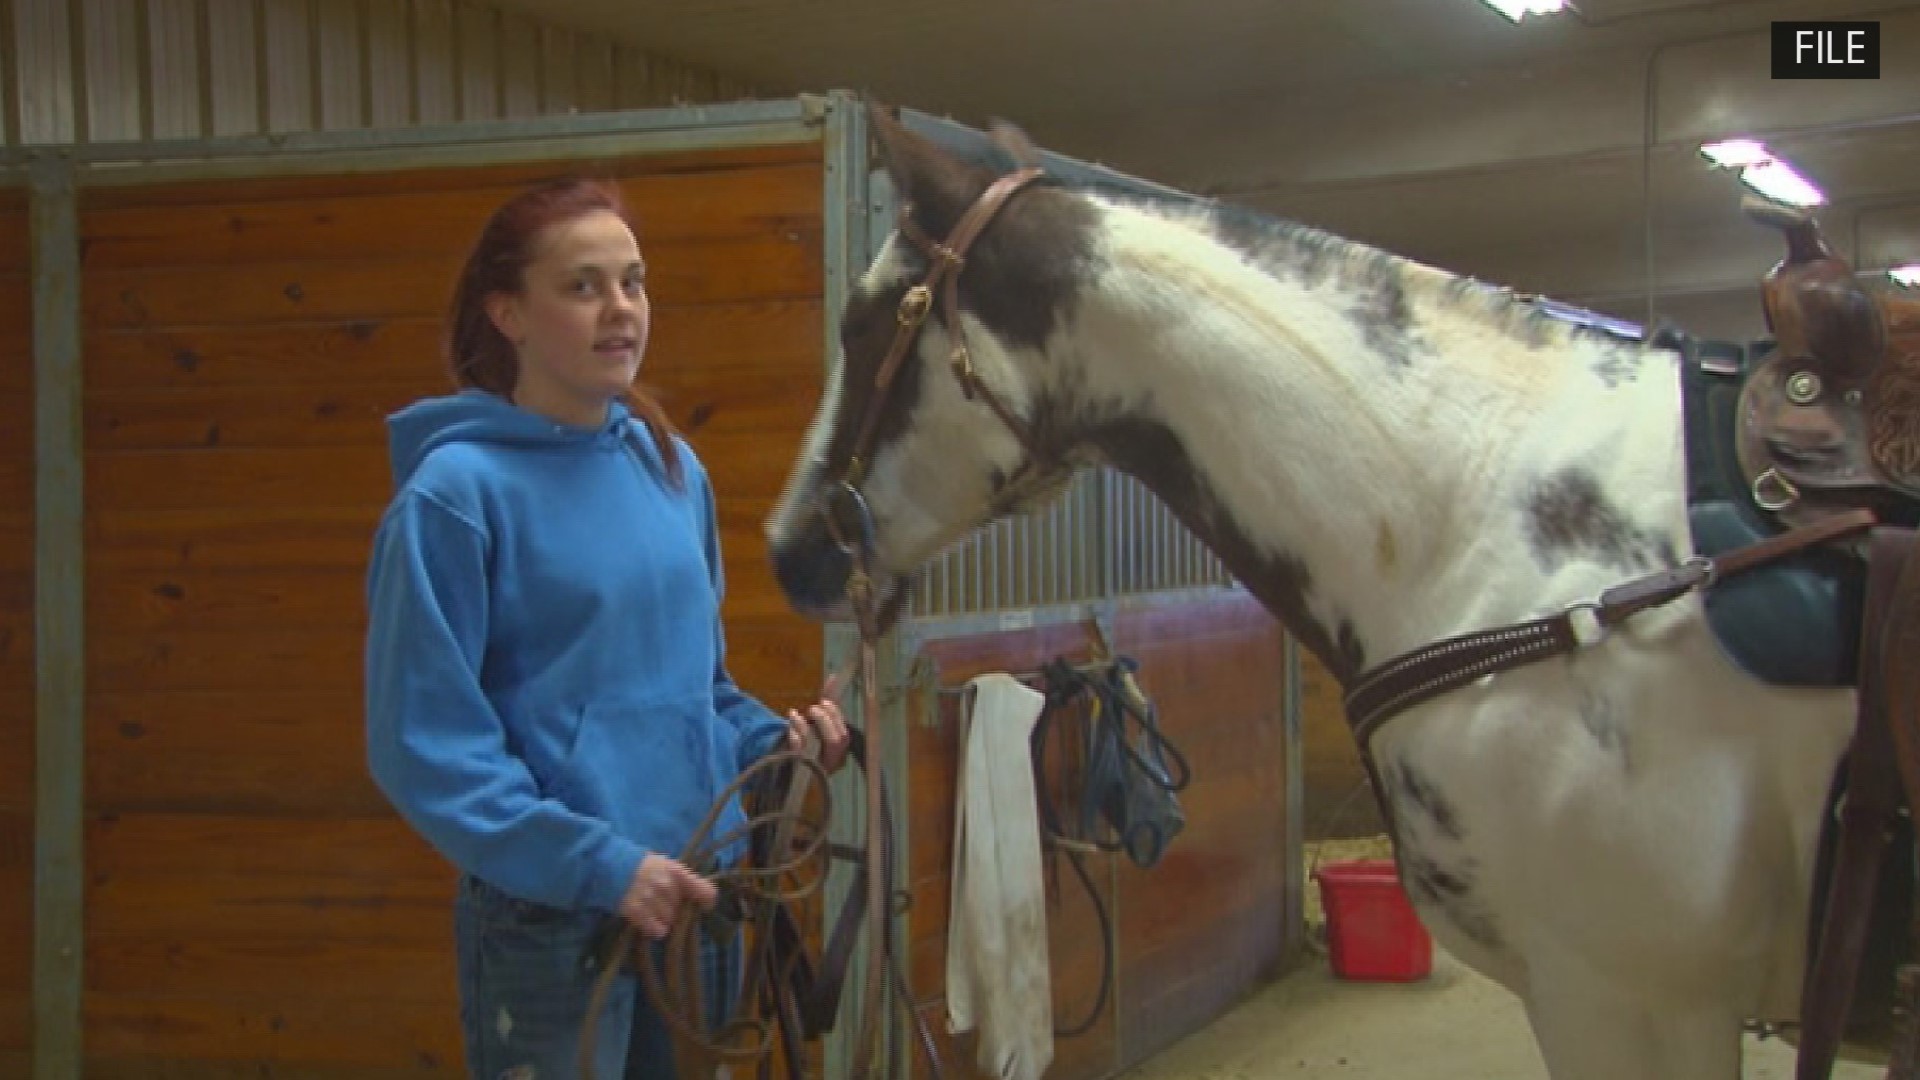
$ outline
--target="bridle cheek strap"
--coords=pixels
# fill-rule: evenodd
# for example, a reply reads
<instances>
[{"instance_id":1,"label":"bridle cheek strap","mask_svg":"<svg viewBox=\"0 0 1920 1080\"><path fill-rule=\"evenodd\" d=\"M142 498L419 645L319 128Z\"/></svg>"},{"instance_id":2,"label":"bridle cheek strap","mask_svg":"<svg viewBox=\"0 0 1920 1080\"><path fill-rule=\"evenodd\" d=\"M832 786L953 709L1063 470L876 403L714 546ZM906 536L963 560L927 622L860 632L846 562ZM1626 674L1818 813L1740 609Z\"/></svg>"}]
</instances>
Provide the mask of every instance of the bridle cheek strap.
<instances>
[{"instance_id":1,"label":"bridle cheek strap","mask_svg":"<svg viewBox=\"0 0 1920 1080\"><path fill-rule=\"evenodd\" d=\"M863 417L848 464L844 484L856 487L865 479L869 451L894 380L938 296L953 347L949 365L968 400L982 399L1027 449L1030 461L1036 456L1029 429L1000 396L987 387L975 369L959 318L958 281L969 250L986 226L1016 192L1045 175L1041 169L1027 168L998 177L968 209L944 244L931 238L912 220L912 204L903 204L899 217L899 231L925 253L930 265L927 276L906 291L896 312L896 330L875 377L872 400Z\"/></svg>"}]
</instances>

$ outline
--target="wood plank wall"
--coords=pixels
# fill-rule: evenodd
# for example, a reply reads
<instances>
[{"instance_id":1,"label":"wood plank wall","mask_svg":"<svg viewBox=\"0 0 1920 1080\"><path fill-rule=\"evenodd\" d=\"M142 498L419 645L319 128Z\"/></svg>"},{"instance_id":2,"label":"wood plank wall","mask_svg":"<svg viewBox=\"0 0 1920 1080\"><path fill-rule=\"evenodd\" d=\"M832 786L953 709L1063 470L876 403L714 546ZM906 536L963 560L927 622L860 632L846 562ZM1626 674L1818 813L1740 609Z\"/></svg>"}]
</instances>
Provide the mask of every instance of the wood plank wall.
<instances>
[{"instance_id":1,"label":"wood plank wall","mask_svg":"<svg viewBox=\"0 0 1920 1080\"><path fill-rule=\"evenodd\" d=\"M365 773L361 699L364 567L373 527L390 490L383 415L411 400L450 388L438 351L441 318L456 268L486 214L516 186L553 166L97 190L83 200L88 661L86 1053L89 1077L462 1075L450 933L451 871L392 814ZM818 392L821 373L821 165L818 145L595 163L595 172L622 177L650 264L655 332L641 378L655 385L707 463L721 498L730 591L726 609L735 677L778 707L818 689L820 630L788 614L771 580L758 530Z\"/></svg>"},{"instance_id":2,"label":"wood plank wall","mask_svg":"<svg viewBox=\"0 0 1920 1080\"><path fill-rule=\"evenodd\" d=\"M1131 601L1116 622L1113 648L1140 661L1139 682L1159 707L1163 727L1191 762L1194 780L1180 796L1188 824L1156 866L1143 870L1122 856L1095 855L1086 860L1102 899L1113 914L1118 949L1116 986L1100 1021L1084 1035L1056 1040L1052 1080L1104 1077L1131 1066L1210 1022L1275 971L1292 943L1284 940L1285 817L1282 631L1246 594L1222 592L1217 598ZM949 1076L973 1076L974 1037L945 1037L944 983L958 741L954 697L941 697L937 720L910 720L912 988L939 1040ZM1061 855L1049 856L1047 913L1056 1024L1076 1023L1096 1001L1102 962L1097 922L1083 887ZM924 649L942 687L958 687L982 671L1027 671L1055 655L1084 660L1093 642L1087 627L1059 626L936 640Z\"/></svg>"},{"instance_id":3,"label":"wood plank wall","mask_svg":"<svg viewBox=\"0 0 1920 1080\"><path fill-rule=\"evenodd\" d=\"M35 752L33 576L34 432L33 360L30 331L32 313L29 234L24 194L15 189L0 190L0 327L9 328L0 335L0 1075L15 1075L12 1066L23 1067L31 1030L34 772Z\"/></svg>"}]
</instances>

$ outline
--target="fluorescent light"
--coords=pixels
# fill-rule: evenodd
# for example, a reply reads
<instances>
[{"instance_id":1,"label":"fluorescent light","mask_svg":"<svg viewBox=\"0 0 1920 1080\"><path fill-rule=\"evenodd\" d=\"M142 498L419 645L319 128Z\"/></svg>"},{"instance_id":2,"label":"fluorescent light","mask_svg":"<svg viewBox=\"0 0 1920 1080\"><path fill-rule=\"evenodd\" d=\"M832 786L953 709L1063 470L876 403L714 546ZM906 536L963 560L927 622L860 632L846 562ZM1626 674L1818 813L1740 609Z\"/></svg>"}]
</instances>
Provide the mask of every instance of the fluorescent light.
<instances>
[{"instance_id":1,"label":"fluorescent light","mask_svg":"<svg viewBox=\"0 0 1920 1080\"><path fill-rule=\"evenodd\" d=\"M1701 145L1700 152L1717 166L1738 170L1742 181L1755 191L1775 202L1801 208L1822 205L1825 201L1824 194L1787 162L1775 156L1767 147L1755 140L1736 138Z\"/></svg>"},{"instance_id":2,"label":"fluorescent light","mask_svg":"<svg viewBox=\"0 0 1920 1080\"><path fill-rule=\"evenodd\" d=\"M1705 144L1700 149L1702 154L1721 167L1738 168L1772 160L1772 155L1762 143L1749 139L1731 139Z\"/></svg>"},{"instance_id":3,"label":"fluorescent light","mask_svg":"<svg viewBox=\"0 0 1920 1080\"><path fill-rule=\"evenodd\" d=\"M1820 205L1826 201L1820 190L1785 162L1776 159L1742 167L1741 178L1751 188L1774 201L1797 207L1808 207Z\"/></svg>"},{"instance_id":4,"label":"fluorescent light","mask_svg":"<svg viewBox=\"0 0 1920 1080\"><path fill-rule=\"evenodd\" d=\"M1485 0L1485 2L1509 19L1517 23L1528 14L1549 14L1563 10L1566 0Z\"/></svg>"},{"instance_id":5,"label":"fluorescent light","mask_svg":"<svg viewBox=\"0 0 1920 1080\"><path fill-rule=\"evenodd\" d=\"M1888 271L1889 277L1900 285L1908 287L1920 287L1920 263L1894 267Z\"/></svg>"}]
</instances>

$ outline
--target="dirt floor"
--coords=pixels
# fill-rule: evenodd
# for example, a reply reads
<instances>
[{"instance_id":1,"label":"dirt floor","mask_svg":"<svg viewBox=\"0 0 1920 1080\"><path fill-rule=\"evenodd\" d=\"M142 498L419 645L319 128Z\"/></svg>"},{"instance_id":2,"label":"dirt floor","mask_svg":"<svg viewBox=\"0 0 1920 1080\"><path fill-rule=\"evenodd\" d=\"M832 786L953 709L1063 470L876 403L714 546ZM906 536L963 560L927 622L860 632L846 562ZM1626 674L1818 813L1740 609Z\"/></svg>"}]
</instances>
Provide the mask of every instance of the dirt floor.
<instances>
[{"instance_id":1,"label":"dirt floor","mask_svg":"<svg viewBox=\"0 0 1920 1080\"><path fill-rule=\"evenodd\" d=\"M1516 999L1436 948L1432 974L1421 982L1406 984L1348 982L1334 977L1318 944L1298 969L1250 998L1220 1021L1125 1074L1123 1080L1307 1080L1314 1077L1347 1080L1545 1080L1545 1072ZM1748 1039L1744 1080L1790 1080L1793 1074L1793 1049L1777 1040ZM1383 855L1383 839L1332 844L1320 856L1328 861ZM1845 1062L1833 1072L1833 1080L1879 1080L1883 1069ZM1309 941L1321 941L1318 888L1308 884Z\"/></svg>"}]
</instances>

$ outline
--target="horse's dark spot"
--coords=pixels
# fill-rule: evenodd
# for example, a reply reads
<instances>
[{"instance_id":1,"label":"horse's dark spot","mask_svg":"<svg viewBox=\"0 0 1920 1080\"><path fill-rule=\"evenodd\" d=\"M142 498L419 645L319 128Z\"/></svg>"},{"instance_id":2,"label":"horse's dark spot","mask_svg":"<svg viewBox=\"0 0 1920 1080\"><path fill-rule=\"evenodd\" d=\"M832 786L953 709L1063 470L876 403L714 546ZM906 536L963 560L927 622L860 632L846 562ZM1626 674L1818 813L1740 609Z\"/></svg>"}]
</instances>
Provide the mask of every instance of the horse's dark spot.
<instances>
[{"instance_id":1,"label":"horse's dark spot","mask_svg":"<svg viewBox=\"0 0 1920 1080\"><path fill-rule=\"evenodd\" d=\"M1525 508L1529 541L1536 559L1545 569L1553 569L1564 557L1579 553L1624 570L1643 569L1674 562L1671 542L1632 523L1620 508L1607 499L1591 472L1569 467L1538 482L1527 497Z\"/></svg>"},{"instance_id":2,"label":"horse's dark spot","mask_svg":"<svg viewBox=\"0 0 1920 1080\"><path fill-rule=\"evenodd\" d=\"M1593 373L1609 390L1637 380L1640 374L1646 357L1643 353L1625 347L1603 348L1592 366Z\"/></svg>"},{"instance_id":3,"label":"horse's dark spot","mask_svg":"<svg viewBox=\"0 0 1920 1080\"><path fill-rule=\"evenodd\" d=\"M1250 262L1270 274L1286 274L1309 288L1322 284L1333 276L1341 260L1358 249L1343 238L1293 222L1277 219L1233 204L1220 204L1210 210L1213 234L1224 245L1245 255Z\"/></svg>"},{"instance_id":4,"label":"horse's dark spot","mask_svg":"<svg viewBox=\"0 0 1920 1080\"><path fill-rule=\"evenodd\" d=\"M1457 841L1463 838L1463 830L1456 810L1429 778L1405 761L1400 761L1397 766L1394 788L1410 807L1425 815L1441 835L1450 840Z\"/></svg>"},{"instance_id":5,"label":"horse's dark spot","mask_svg":"<svg viewBox=\"0 0 1920 1080\"><path fill-rule=\"evenodd\" d=\"M304 291L302 286L297 281L286 285L283 291L289 300L296 303L304 301Z\"/></svg>"},{"instance_id":6,"label":"horse's dark spot","mask_svg":"<svg viewBox=\"0 0 1920 1080\"><path fill-rule=\"evenodd\" d=\"M356 341L366 341L371 339L376 333L378 329L378 324L371 321L356 321L346 326L346 333Z\"/></svg>"},{"instance_id":7,"label":"horse's dark spot","mask_svg":"<svg viewBox=\"0 0 1920 1080\"><path fill-rule=\"evenodd\" d=\"M340 402L333 400L323 400L315 405L315 415L319 418L330 418L340 414L344 407Z\"/></svg>"},{"instance_id":8,"label":"horse's dark spot","mask_svg":"<svg viewBox=\"0 0 1920 1080\"><path fill-rule=\"evenodd\" d=\"M1096 210L1079 196L1035 185L1016 193L987 224L969 249L957 281L958 305L1009 345L1037 350L1045 346L1083 285L1092 260ZM925 253L902 235L894 239L906 277L878 289L854 289L840 317L843 354L841 421L826 455L829 468L839 467L853 453L853 441L869 410L878 410L869 455L901 437L920 394L922 366L911 357L899 366L882 402L874 402L876 374L899 326L896 315L909 282L923 279L928 268ZM929 236L942 241L993 180L998 171L961 158L884 118L874 128L882 141L889 172L903 200L912 206L914 224ZM944 303L936 302L925 324L947 328Z\"/></svg>"},{"instance_id":9,"label":"horse's dark spot","mask_svg":"<svg viewBox=\"0 0 1920 1080\"><path fill-rule=\"evenodd\" d=\"M1444 866L1430 856L1403 846L1397 850L1404 885L1411 899L1437 907L1445 918L1473 942L1490 950L1497 950L1502 946L1496 921L1488 910L1474 899L1473 863L1466 859L1453 866Z\"/></svg>"},{"instance_id":10,"label":"horse's dark spot","mask_svg":"<svg viewBox=\"0 0 1920 1080\"><path fill-rule=\"evenodd\" d=\"M147 733L144 725L134 721L124 721L117 726L120 733L124 738L137 739L142 737Z\"/></svg>"},{"instance_id":11,"label":"horse's dark spot","mask_svg":"<svg viewBox=\"0 0 1920 1080\"><path fill-rule=\"evenodd\" d=\"M1335 641L1335 645L1342 660L1355 672L1365 668L1366 652L1350 620L1342 619L1339 625Z\"/></svg>"},{"instance_id":12,"label":"horse's dark spot","mask_svg":"<svg viewBox=\"0 0 1920 1080\"><path fill-rule=\"evenodd\" d=\"M1114 466L1143 482L1175 515L1181 523L1213 551L1237 581L1245 585L1343 685L1352 681L1367 650L1348 619L1338 613L1327 613L1335 631L1313 614L1307 602L1312 577L1304 561L1291 553L1270 551L1254 542L1198 475L1177 436L1160 421L1137 417L1118 417L1094 422L1085 436Z\"/></svg>"},{"instance_id":13,"label":"horse's dark spot","mask_svg":"<svg viewBox=\"0 0 1920 1080\"><path fill-rule=\"evenodd\" d=\"M1413 348L1411 331L1412 315L1405 291L1396 274L1382 277L1374 288L1362 294L1348 312L1358 325L1369 349L1384 358L1391 367L1402 368L1411 365Z\"/></svg>"},{"instance_id":14,"label":"horse's dark spot","mask_svg":"<svg viewBox=\"0 0 1920 1080\"><path fill-rule=\"evenodd\" d=\"M703 402L690 409L687 427L691 431L696 431L704 427L712 418L715 412L715 405L710 402Z\"/></svg>"},{"instance_id":15,"label":"horse's dark spot","mask_svg":"<svg viewBox=\"0 0 1920 1080\"><path fill-rule=\"evenodd\" d=\"M1581 723L1602 749L1615 752L1625 752L1626 734L1616 714L1612 700L1602 693L1587 688L1582 694L1577 711Z\"/></svg>"},{"instance_id":16,"label":"horse's dark spot","mask_svg":"<svg viewBox=\"0 0 1920 1080\"><path fill-rule=\"evenodd\" d=\"M184 596L184 589L176 583L170 582L163 582L153 587L152 591L155 595L172 600L181 600Z\"/></svg>"},{"instance_id":17,"label":"horse's dark spot","mask_svg":"<svg viewBox=\"0 0 1920 1080\"><path fill-rule=\"evenodd\" d=\"M221 440L221 430L218 424L209 424L206 430L203 441L204 445L211 447L218 446Z\"/></svg>"},{"instance_id":18,"label":"horse's dark spot","mask_svg":"<svg viewBox=\"0 0 1920 1080\"><path fill-rule=\"evenodd\" d=\"M196 371L202 361L202 357L196 351L189 349L180 349L173 354L173 362L180 370L190 373Z\"/></svg>"}]
</instances>

